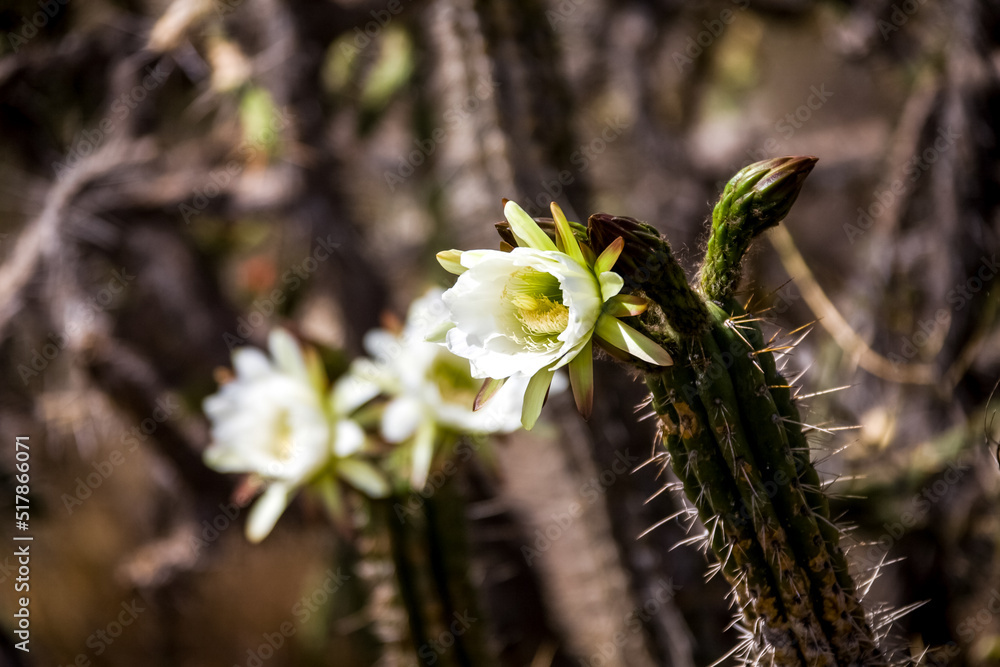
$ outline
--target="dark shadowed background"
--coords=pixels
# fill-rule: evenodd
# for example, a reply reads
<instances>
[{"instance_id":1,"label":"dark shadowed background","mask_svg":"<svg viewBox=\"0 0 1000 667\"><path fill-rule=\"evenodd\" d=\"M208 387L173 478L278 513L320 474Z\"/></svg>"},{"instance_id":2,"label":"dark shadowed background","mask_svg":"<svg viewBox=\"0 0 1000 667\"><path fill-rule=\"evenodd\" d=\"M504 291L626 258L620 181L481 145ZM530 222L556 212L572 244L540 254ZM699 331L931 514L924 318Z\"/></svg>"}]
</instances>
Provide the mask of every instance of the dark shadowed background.
<instances>
[{"instance_id":1,"label":"dark shadowed background","mask_svg":"<svg viewBox=\"0 0 1000 667\"><path fill-rule=\"evenodd\" d=\"M1000 665L1000 473L987 440L990 392L1000 375L997 278L1000 223L1000 4L973 0L590 2L226 0L10 0L0 10L0 450L4 536L13 536L15 436L31 437L31 653L17 651L14 541L0 547L4 659L8 665L241 666L416 664L393 580L393 560L375 522L417 532L443 525L471 585L470 604L430 628L422 664L480 665L453 647L473 637L499 665L708 666L736 644L724 581L704 582L706 562L674 520L637 541L638 534L680 508L669 492L643 503L669 480L651 466L628 473L652 453L652 423L636 419L642 386L610 362L599 364L595 415L585 424L566 395L553 396L536 431L494 440L492 460L475 456L431 498L435 514L397 522L391 504L361 516L355 536L336 534L315 505L295 503L262 545L245 542L234 477L218 475L200 462L209 434L200 406L235 344L263 345L270 325L286 322L307 339L357 356L364 333L449 276L433 260L438 249L494 247L503 196L542 216L554 199L577 221L598 210L647 220L665 234L690 272L696 271L711 207L728 177L747 163L784 154L820 157L790 217L751 252L744 291L771 331L820 321L787 359L805 393L848 387L809 399L815 457L822 459L861 581L881 568L866 600L873 611L927 602L884 629L903 654L942 645L937 664Z\"/></svg>"}]
</instances>

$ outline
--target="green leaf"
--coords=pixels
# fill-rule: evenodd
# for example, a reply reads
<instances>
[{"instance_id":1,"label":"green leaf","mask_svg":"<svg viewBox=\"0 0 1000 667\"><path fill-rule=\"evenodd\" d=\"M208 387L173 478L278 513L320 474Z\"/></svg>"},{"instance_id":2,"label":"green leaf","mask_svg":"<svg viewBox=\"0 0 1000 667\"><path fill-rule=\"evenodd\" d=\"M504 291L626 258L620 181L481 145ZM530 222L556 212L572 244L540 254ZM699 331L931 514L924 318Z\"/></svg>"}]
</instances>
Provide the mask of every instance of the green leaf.
<instances>
[{"instance_id":1,"label":"green leaf","mask_svg":"<svg viewBox=\"0 0 1000 667\"><path fill-rule=\"evenodd\" d=\"M531 377L526 389L521 419L522 426L527 430L531 430L537 421L545 401L554 372L549 370L541 370Z\"/></svg>"},{"instance_id":2,"label":"green leaf","mask_svg":"<svg viewBox=\"0 0 1000 667\"><path fill-rule=\"evenodd\" d=\"M511 230L520 247L529 247L539 250L558 251L557 247L532 218L518 205L512 201L507 201L504 208L504 214L510 225Z\"/></svg>"},{"instance_id":3,"label":"green leaf","mask_svg":"<svg viewBox=\"0 0 1000 667\"><path fill-rule=\"evenodd\" d=\"M571 387L578 410L585 419L589 419L592 411L594 392L593 361L592 340L588 340L584 348L569 364L568 368Z\"/></svg>"},{"instance_id":4,"label":"green leaf","mask_svg":"<svg viewBox=\"0 0 1000 667\"><path fill-rule=\"evenodd\" d=\"M585 336L554 364L548 370L555 371L569 364L589 342L593 335L593 329Z\"/></svg>"},{"instance_id":5,"label":"green leaf","mask_svg":"<svg viewBox=\"0 0 1000 667\"><path fill-rule=\"evenodd\" d=\"M633 356L650 363L662 366L668 366L673 364L672 358L665 350L652 340L616 318L605 313L598 320L595 333L601 339L612 346L627 352Z\"/></svg>"}]
</instances>

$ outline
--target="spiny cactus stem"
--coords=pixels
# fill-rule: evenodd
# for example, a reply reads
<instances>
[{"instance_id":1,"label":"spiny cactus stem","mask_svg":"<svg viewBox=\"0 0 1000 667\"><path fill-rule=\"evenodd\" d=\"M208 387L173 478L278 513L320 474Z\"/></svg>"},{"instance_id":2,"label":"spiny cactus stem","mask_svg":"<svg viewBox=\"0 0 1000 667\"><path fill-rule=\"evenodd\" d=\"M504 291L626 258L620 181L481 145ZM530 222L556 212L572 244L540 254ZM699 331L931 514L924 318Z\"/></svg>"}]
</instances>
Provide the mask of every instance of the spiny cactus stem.
<instances>
[{"instance_id":1,"label":"spiny cactus stem","mask_svg":"<svg viewBox=\"0 0 1000 667\"><path fill-rule=\"evenodd\" d=\"M390 539L391 551L400 596L407 613L413 647L419 647L427 644L428 638L419 594L416 583L417 575L410 561L408 553L409 548L406 527L391 518L392 512L388 509L399 503L405 503L406 499L399 496L390 496L384 504L386 508L385 514ZM423 657L418 655L421 667L429 667Z\"/></svg>"},{"instance_id":2,"label":"spiny cactus stem","mask_svg":"<svg viewBox=\"0 0 1000 667\"><path fill-rule=\"evenodd\" d=\"M818 577L828 581L828 570L834 574L836 588L828 582L822 586L826 620L839 628L841 650L853 654L846 646L860 637L867 637L857 648L866 659L875 658L879 653L856 593L845 555L839 545L840 534L830 520L829 502L822 490L818 474L810 459L808 443L800 425L801 419L786 382L777 370L773 355L752 353L765 348L760 328L751 323L733 324L733 318L741 318L746 313L731 299L724 309L710 303L711 315L724 326L715 330L730 335L720 345L729 347L737 364L744 368L733 376L747 379L744 394L752 397L746 404L748 419L754 420L756 430L784 440L787 448L768 450L774 460L770 464L775 471L774 475L795 480L786 487L790 493L784 504L789 516L805 519L807 515L814 515L813 521L800 520L797 534L804 538L802 546ZM753 354L754 363L740 351ZM823 559L828 560L829 566L818 567ZM849 614L849 619L840 617L843 610ZM805 503L805 509L799 504L800 494ZM769 388L767 392L758 391L762 385ZM786 486L778 485L779 492Z\"/></svg>"},{"instance_id":3,"label":"spiny cactus stem","mask_svg":"<svg viewBox=\"0 0 1000 667\"><path fill-rule=\"evenodd\" d=\"M764 483L763 490L770 496L786 532L799 565L809 579L812 602L816 613L821 619L840 664L856 662L868 647L861 646L854 626L856 613L859 608L857 601L843 590L838 581L826 541L819 528L819 521L806 500L789 446L786 430L773 400L763 370L754 362L757 355L739 336L757 327L751 323L744 324L739 335L729 324L728 314L714 304L708 304L716 325L712 330L721 349L728 351L732 362L732 376L739 398L739 413L747 428L754 436L751 441Z\"/></svg>"},{"instance_id":4,"label":"spiny cactus stem","mask_svg":"<svg viewBox=\"0 0 1000 667\"><path fill-rule=\"evenodd\" d=\"M796 560L791 540L776 506L766 491L764 471L753 444L758 434L748 432L740 416L740 402L730 376L730 371L711 333L707 333L696 341L691 341L687 356L696 373L695 386L708 418L708 424L734 479L744 506L749 510L761 542L775 575L784 584L779 586L790 617L799 623L797 630L807 662L811 664L835 664L833 651L825 639L827 635L811 605L812 591L806 568ZM777 448L781 443L767 443Z\"/></svg>"},{"instance_id":5,"label":"spiny cactus stem","mask_svg":"<svg viewBox=\"0 0 1000 667\"><path fill-rule=\"evenodd\" d=\"M704 525L711 526L711 547L735 593L748 627L754 627L757 617L763 621L762 629L768 646L774 651L776 664L805 664L796 635L789 620L784 603L778 593L780 589L755 533L751 521L736 512L741 506L732 476L723 463L716 443L706 427L707 417L698 401L686 402L669 388L693 382L693 376L687 368L671 367L661 375L647 375L646 381L652 392L654 409L659 417L665 446L670 454L671 467L683 483L685 494L695 506Z\"/></svg>"}]
</instances>

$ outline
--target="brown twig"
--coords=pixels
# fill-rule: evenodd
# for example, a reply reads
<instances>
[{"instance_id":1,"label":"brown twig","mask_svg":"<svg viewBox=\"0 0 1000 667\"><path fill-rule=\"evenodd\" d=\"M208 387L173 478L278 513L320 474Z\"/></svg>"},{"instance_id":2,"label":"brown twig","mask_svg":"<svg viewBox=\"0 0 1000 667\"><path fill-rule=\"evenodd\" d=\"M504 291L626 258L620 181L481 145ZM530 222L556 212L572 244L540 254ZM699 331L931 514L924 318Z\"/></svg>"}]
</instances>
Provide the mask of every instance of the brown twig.
<instances>
[{"instance_id":1,"label":"brown twig","mask_svg":"<svg viewBox=\"0 0 1000 667\"><path fill-rule=\"evenodd\" d=\"M779 225L772 230L768 237L778 254L787 273L796 280L806 302L821 324L833 338L835 342L865 370L879 377L893 382L924 385L934 385L938 380L938 374L933 365L922 363L895 363L873 350L858 334L842 315L819 284L795 244L791 235L784 226Z\"/></svg>"}]
</instances>

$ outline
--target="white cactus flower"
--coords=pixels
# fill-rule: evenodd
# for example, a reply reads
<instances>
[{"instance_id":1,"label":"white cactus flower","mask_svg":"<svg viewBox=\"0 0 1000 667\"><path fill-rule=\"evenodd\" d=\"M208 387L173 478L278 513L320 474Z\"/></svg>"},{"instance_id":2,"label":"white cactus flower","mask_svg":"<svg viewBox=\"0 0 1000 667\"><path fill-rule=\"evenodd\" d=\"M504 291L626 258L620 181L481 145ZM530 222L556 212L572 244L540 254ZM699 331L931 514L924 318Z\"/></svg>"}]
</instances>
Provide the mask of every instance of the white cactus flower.
<instances>
[{"instance_id":1,"label":"white cactus flower","mask_svg":"<svg viewBox=\"0 0 1000 667\"><path fill-rule=\"evenodd\" d=\"M425 339L449 324L447 308L441 299L443 290L433 288L411 305L403 331L397 334L382 329L369 332L365 338L365 346L372 358L355 360L351 373L361 381L375 382L389 399L383 414L381 429L384 438L390 443L405 443L412 448L410 483L418 489L424 486L433 456L435 441L442 430L467 434L490 433L507 433L520 428L520 415L527 378L511 383L484 410L474 411L473 406L481 384L471 376L468 361Z\"/></svg>"},{"instance_id":2,"label":"white cactus flower","mask_svg":"<svg viewBox=\"0 0 1000 667\"><path fill-rule=\"evenodd\" d=\"M437 254L442 267L459 276L456 284L443 295L452 325L440 340L453 353L469 360L474 377L486 379L477 402L482 405L508 378L528 378L521 421L528 430L535 424L556 369L567 366L578 409L589 417L593 398L592 344L595 337L605 345L620 349L651 364L671 365L670 355L652 340L617 319L642 313L648 304L641 298L619 294L624 285L622 277L611 270L624 246L619 238L597 257L589 247L580 245L561 209L554 202L551 207L557 236L554 242L523 209L509 200L505 206L505 215L518 246L507 252L490 250L448 251Z\"/></svg>"},{"instance_id":3,"label":"white cactus flower","mask_svg":"<svg viewBox=\"0 0 1000 667\"><path fill-rule=\"evenodd\" d=\"M315 355L307 359L298 343L287 331L276 329L269 336L270 359L260 350L249 348L237 349L233 355L235 378L204 401L204 410L211 422L212 445L203 453L207 465L221 472L252 473L268 484L264 494L257 500L248 517L246 531L249 541L258 542L268 535L295 493L302 487L331 474L336 474L370 495L383 495L387 490L385 483L371 465L354 457L364 446L365 436L359 425L348 418L357 407L373 397L378 389L354 381L340 380L331 392L327 391L325 375Z\"/></svg>"}]
</instances>

